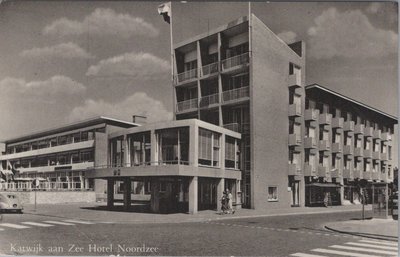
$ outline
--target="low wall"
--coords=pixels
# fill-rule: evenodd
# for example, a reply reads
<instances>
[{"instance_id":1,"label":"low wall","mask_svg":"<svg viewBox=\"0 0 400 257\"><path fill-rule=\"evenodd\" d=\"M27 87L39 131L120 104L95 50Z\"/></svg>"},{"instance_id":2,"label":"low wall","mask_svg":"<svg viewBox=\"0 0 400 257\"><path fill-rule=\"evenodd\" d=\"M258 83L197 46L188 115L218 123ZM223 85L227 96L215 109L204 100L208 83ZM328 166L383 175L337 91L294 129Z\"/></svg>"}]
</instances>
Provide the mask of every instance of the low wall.
<instances>
[{"instance_id":1,"label":"low wall","mask_svg":"<svg viewBox=\"0 0 400 257\"><path fill-rule=\"evenodd\" d=\"M62 203L85 202L95 202L96 198L96 195L94 191L49 191L51 192L43 191L36 191L36 200L37 204L57 204ZM31 191L27 192L12 192L18 196L22 204L34 204L35 200L35 192Z\"/></svg>"}]
</instances>

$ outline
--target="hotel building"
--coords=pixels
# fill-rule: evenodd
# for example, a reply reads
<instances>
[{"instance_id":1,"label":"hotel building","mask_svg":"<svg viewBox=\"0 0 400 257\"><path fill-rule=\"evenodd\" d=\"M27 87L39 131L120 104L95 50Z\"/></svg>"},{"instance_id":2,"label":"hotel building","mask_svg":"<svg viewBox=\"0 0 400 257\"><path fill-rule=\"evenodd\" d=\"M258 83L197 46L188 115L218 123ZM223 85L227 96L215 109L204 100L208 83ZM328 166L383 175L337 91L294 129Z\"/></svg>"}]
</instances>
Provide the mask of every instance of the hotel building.
<instances>
[{"instance_id":1,"label":"hotel building","mask_svg":"<svg viewBox=\"0 0 400 257\"><path fill-rule=\"evenodd\" d=\"M91 179L87 176L95 166L107 164L107 158L108 134L117 130L138 126L137 124L105 117L98 117L91 119L19 137L6 140L2 143L2 151L0 151L1 170L8 180L14 177L14 182L1 184L1 190L28 190L32 189L32 181L35 177L40 180L40 188L44 190L94 190L95 187L99 197L104 193L105 183ZM17 173L13 176L12 169L17 170Z\"/></svg>"},{"instance_id":2,"label":"hotel building","mask_svg":"<svg viewBox=\"0 0 400 257\"><path fill-rule=\"evenodd\" d=\"M250 18L242 17L228 24L174 45L174 121L147 124L135 120L131 123L102 117L6 141L0 159L4 170L10 170L10 166L19 169L18 179L40 177L47 187L61 187L68 190L94 188L98 198L106 197L109 208L121 201L127 210L133 201L147 201L152 212L195 212L205 209L219 209L222 192L227 189L231 190L235 208L278 209L322 205L327 194L332 204L359 203L360 182L367 182L370 195L386 188L393 180L392 150L394 127L397 123L397 118L374 108L317 84L305 86L305 45L302 41L287 45L253 14Z\"/></svg>"},{"instance_id":3,"label":"hotel building","mask_svg":"<svg viewBox=\"0 0 400 257\"><path fill-rule=\"evenodd\" d=\"M391 157L391 137L397 118L318 85L305 86L305 46L303 41L287 45L253 14L249 19L244 17L204 34L196 36L174 46L175 64L174 96L175 104L175 118L179 120L195 118L242 133L240 149L242 177L241 185L242 205L248 208L283 208L293 206L310 206L323 203L324 195L328 192L333 204L343 204L345 200L354 201L359 190L357 181L363 179L384 185L393 180Z\"/></svg>"}]
</instances>

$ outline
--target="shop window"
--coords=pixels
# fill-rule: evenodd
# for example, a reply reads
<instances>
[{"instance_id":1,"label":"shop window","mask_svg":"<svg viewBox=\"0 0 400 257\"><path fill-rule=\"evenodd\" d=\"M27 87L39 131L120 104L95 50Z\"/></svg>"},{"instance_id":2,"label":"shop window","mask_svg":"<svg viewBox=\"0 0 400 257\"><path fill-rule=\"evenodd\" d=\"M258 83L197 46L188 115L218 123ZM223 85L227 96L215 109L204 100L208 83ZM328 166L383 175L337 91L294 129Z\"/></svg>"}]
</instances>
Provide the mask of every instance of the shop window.
<instances>
[{"instance_id":1,"label":"shop window","mask_svg":"<svg viewBox=\"0 0 400 257\"><path fill-rule=\"evenodd\" d=\"M166 182L160 182L160 190L158 191L162 192L166 192L167 190L167 186Z\"/></svg>"},{"instance_id":2,"label":"shop window","mask_svg":"<svg viewBox=\"0 0 400 257\"><path fill-rule=\"evenodd\" d=\"M268 200L269 202L273 202L278 201L278 197L277 186L268 186Z\"/></svg>"}]
</instances>

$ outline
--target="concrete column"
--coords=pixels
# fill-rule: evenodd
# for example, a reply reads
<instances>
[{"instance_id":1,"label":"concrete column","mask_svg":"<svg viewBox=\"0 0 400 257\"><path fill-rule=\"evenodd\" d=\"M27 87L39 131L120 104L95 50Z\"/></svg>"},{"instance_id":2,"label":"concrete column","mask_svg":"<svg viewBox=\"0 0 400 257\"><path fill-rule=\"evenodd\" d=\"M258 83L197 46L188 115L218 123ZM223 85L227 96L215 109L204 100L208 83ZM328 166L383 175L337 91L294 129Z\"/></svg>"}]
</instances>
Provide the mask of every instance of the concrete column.
<instances>
[{"instance_id":1,"label":"concrete column","mask_svg":"<svg viewBox=\"0 0 400 257\"><path fill-rule=\"evenodd\" d=\"M241 209L242 200L241 197L239 199L239 193L241 189L241 180L236 180L236 209Z\"/></svg>"},{"instance_id":2,"label":"concrete column","mask_svg":"<svg viewBox=\"0 0 400 257\"><path fill-rule=\"evenodd\" d=\"M114 205L114 180L112 179L107 179L107 206L108 208L112 208Z\"/></svg>"},{"instance_id":3,"label":"concrete column","mask_svg":"<svg viewBox=\"0 0 400 257\"><path fill-rule=\"evenodd\" d=\"M124 158L125 162L124 166L129 167L131 166L130 153L130 138L127 137L127 135L124 135L124 142L123 140L124 146Z\"/></svg>"},{"instance_id":4,"label":"concrete column","mask_svg":"<svg viewBox=\"0 0 400 257\"><path fill-rule=\"evenodd\" d=\"M196 176L192 178L189 183L189 213L192 214L196 214L198 211L198 177Z\"/></svg>"},{"instance_id":5,"label":"concrete column","mask_svg":"<svg viewBox=\"0 0 400 257\"><path fill-rule=\"evenodd\" d=\"M124 179L124 194L123 199L124 205L124 209L127 210L130 208L131 204L131 192L132 190L131 181L128 177L127 179Z\"/></svg>"},{"instance_id":6,"label":"concrete column","mask_svg":"<svg viewBox=\"0 0 400 257\"><path fill-rule=\"evenodd\" d=\"M157 165L158 157L158 146L157 137L155 133L155 130L151 130L150 132L151 150L151 165Z\"/></svg>"},{"instance_id":7,"label":"concrete column","mask_svg":"<svg viewBox=\"0 0 400 257\"><path fill-rule=\"evenodd\" d=\"M221 200L223 195L225 184L225 180L226 179L222 178L220 179L219 180L217 186L217 211L220 211L222 206Z\"/></svg>"},{"instance_id":8,"label":"concrete column","mask_svg":"<svg viewBox=\"0 0 400 257\"><path fill-rule=\"evenodd\" d=\"M189 152L189 161L194 167L198 166L198 146L199 130L197 126L193 125L191 125L190 128L190 133Z\"/></svg>"}]
</instances>

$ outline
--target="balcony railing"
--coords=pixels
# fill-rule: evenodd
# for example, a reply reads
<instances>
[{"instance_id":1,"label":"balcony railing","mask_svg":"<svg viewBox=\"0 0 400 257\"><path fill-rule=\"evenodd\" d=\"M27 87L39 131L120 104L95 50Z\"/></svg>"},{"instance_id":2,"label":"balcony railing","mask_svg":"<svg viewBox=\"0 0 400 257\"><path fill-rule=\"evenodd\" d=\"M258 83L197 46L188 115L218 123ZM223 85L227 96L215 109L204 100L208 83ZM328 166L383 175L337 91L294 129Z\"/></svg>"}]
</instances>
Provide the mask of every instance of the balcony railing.
<instances>
[{"instance_id":1,"label":"balcony railing","mask_svg":"<svg viewBox=\"0 0 400 257\"><path fill-rule=\"evenodd\" d=\"M342 152L342 147L340 143L333 143L332 146L332 152L334 153L338 153Z\"/></svg>"},{"instance_id":2,"label":"balcony railing","mask_svg":"<svg viewBox=\"0 0 400 257\"><path fill-rule=\"evenodd\" d=\"M197 73L198 68L190 70L184 72L177 75L177 82L179 83L196 78L197 78L198 74L197 75L198 71Z\"/></svg>"},{"instance_id":3,"label":"balcony railing","mask_svg":"<svg viewBox=\"0 0 400 257\"><path fill-rule=\"evenodd\" d=\"M348 121L344 122L344 130L347 131L354 131L354 125L355 127L354 123L355 125L354 121Z\"/></svg>"},{"instance_id":4,"label":"balcony railing","mask_svg":"<svg viewBox=\"0 0 400 257\"><path fill-rule=\"evenodd\" d=\"M300 175L301 173L301 169L299 164L291 163L289 163L288 168L288 175L292 176L295 175Z\"/></svg>"},{"instance_id":5,"label":"balcony railing","mask_svg":"<svg viewBox=\"0 0 400 257\"><path fill-rule=\"evenodd\" d=\"M357 134L364 134L364 125L362 124L358 124L356 125L355 126L354 133Z\"/></svg>"},{"instance_id":6,"label":"balcony railing","mask_svg":"<svg viewBox=\"0 0 400 257\"><path fill-rule=\"evenodd\" d=\"M289 109L288 116L293 117L291 116L296 116L300 117L302 115L301 106L299 103L294 103L289 105Z\"/></svg>"},{"instance_id":7,"label":"balcony railing","mask_svg":"<svg viewBox=\"0 0 400 257\"><path fill-rule=\"evenodd\" d=\"M354 148L354 155L357 157L363 157L363 148L359 147L355 147L357 148Z\"/></svg>"},{"instance_id":8,"label":"balcony railing","mask_svg":"<svg viewBox=\"0 0 400 257\"><path fill-rule=\"evenodd\" d=\"M319 123L322 124L327 124L325 125L331 124L332 119L332 115L327 113L323 113L319 115Z\"/></svg>"},{"instance_id":9,"label":"balcony railing","mask_svg":"<svg viewBox=\"0 0 400 257\"><path fill-rule=\"evenodd\" d=\"M200 107L208 107L209 105L218 104L219 102L219 94L217 93L218 94L207 95L209 96L204 96L200 98Z\"/></svg>"},{"instance_id":10,"label":"balcony railing","mask_svg":"<svg viewBox=\"0 0 400 257\"><path fill-rule=\"evenodd\" d=\"M223 125L224 128L237 132L240 132L240 124L238 123L231 123Z\"/></svg>"},{"instance_id":11,"label":"balcony railing","mask_svg":"<svg viewBox=\"0 0 400 257\"><path fill-rule=\"evenodd\" d=\"M305 164L304 167L304 176L316 176L317 174L317 172L315 166L309 164Z\"/></svg>"},{"instance_id":12,"label":"balcony railing","mask_svg":"<svg viewBox=\"0 0 400 257\"><path fill-rule=\"evenodd\" d=\"M384 141L390 141L391 140L391 136L389 132L384 132L383 134L382 132L381 139Z\"/></svg>"},{"instance_id":13,"label":"balcony railing","mask_svg":"<svg viewBox=\"0 0 400 257\"><path fill-rule=\"evenodd\" d=\"M319 143L319 151L330 151L330 142L326 140L320 140Z\"/></svg>"},{"instance_id":14,"label":"balcony railing","mask_svg":"<svg viewBox=\"0 0 400 257\"><path fill-rule=\"evenodd\" d=\"M379 160L381 157L381 153L379 151L377 152L374 151L372 154L373 159Z\"/></svg>"},{"instance_id":15,"label":"balcony railing","mask_svg":"<svg viewBox=\"0 0 400 257\"><path fill-rule=\"evenodd\" d=\"M343 171L343 178L347 178L348 179L353 178L352 173L351 175L351 170L348 168L344 168Z\"/></svg>"},{"instance_id":16,"label":"balcony railing","mask_svg":"<svg viewBox=\"0 0 400 257\"><path fill-rule=\"evenodd\" d=\"M207 76L218 72L219 70L219 62L214 62L216 63L207 64L209 65L202 66L201 71L201 76Z\"/></svg>"},{"instance_id":17,"label":"balcony railing","mask_svg":"<svg viewBox=\"0 0 400 257\"><path fill-rule=\"evenodd\" d=\"M343 148L344 155L353 155L353 147L350 145L344 145Z\"/></svg>"},{"instance_id":18,"label":"balcony railing","mask_svg":"<svg viewBox=\"0 0 400 257\"><path fill-rule=\"evenodd\" d=\"M223 93L223 102L226 102L243 98L249 97L249 86L245 86L247 87L243 87L231 90L225 91Z\"/></svg>"},{"instance_id":19,"label":"balcony railing","mask_svg":"<svg viewBox=\"0 0 400 257\"><path fill-rule=\"evenodd\" d=\"M344 120L345 119L341 118L336 117L332 119L332 127L335 128L343 128Z\"/></svg>"},{"instance_id":20,"label":"balcony railing","mask_svg":"<svg viewBox=\"0 0 400 257\"><path fill-rule=\"evenodd\" d=\"M297 146L301 145L301 138L299 134L289 134L289 138L288 143L289 146Z\"/></svg>"},{"instance_id":21,"label":"balcony railing","mask_svg":"<svg viewBox=\"0 0 400 257\"><path fill-rule=\"evenodd\" d=\"M318 168L318 176L321 177L327 177L329 175L328 168L324 166L319 165Z\"/></svg>"},{"instance_id":22,"label":"balcony railing","mask_svg":"<svg viewBox=\"0 0 400 257\"><path fill-rule=\"evenodd\" d=\"M309 120L316 121L318 119L319 111L320 110L310 109L306 109L305 112L304 117L305 115L305 120Z\"/></svg>"},{"instance_id":23,"label":"balcony railing","mask_svg":"<svg viewBox=\"0 0 400 257\"><path fill-rule=\"evenodd\" d=\"M222 60L222 70L226 70L229 69L249 63L249 53L245 53L240 55L235 56Z\"/></svg>"},{"instance_id":24,"label":"balcony railing","mask_svg":"<svg viewBox=\"0 0 400 257\"><path fill-rule=\"evenodd\" d=\"M373 138L376 139L381 139L381 130L374 130L373 133Z\"/></svg>"},{"instance_id":25,"label":"balcony railing","mask_svg":"<svg viewBox=\"0 0 400 257\"><path fill-rule=\"evenodd\" d=\"M196 110L198 107L198 99L196 98L192 99L191 99L180 102L177 103L177 112L182 112Z\"/></svg>"},{"instance_id":26,"label":"balcony railing","mask_svg":"<svg viewBox=\"0 0 400 257\"><path fill-rule=\"evenodd\" d=\"M373 135L373 128L371 127L366 127L364 130L364 135L368 137L372 137Z\"/></svg>"},{"instance_id":27,"label":"balcony railing","mask_svg":"<svg viewBox=\"0 0 400 257\"><path fill-rule=\"evenodd\" d=\"M304 140L304 148L316 148L317 146L316 139L312 137L306 137Z\"/></svg>"}]
</instances>

